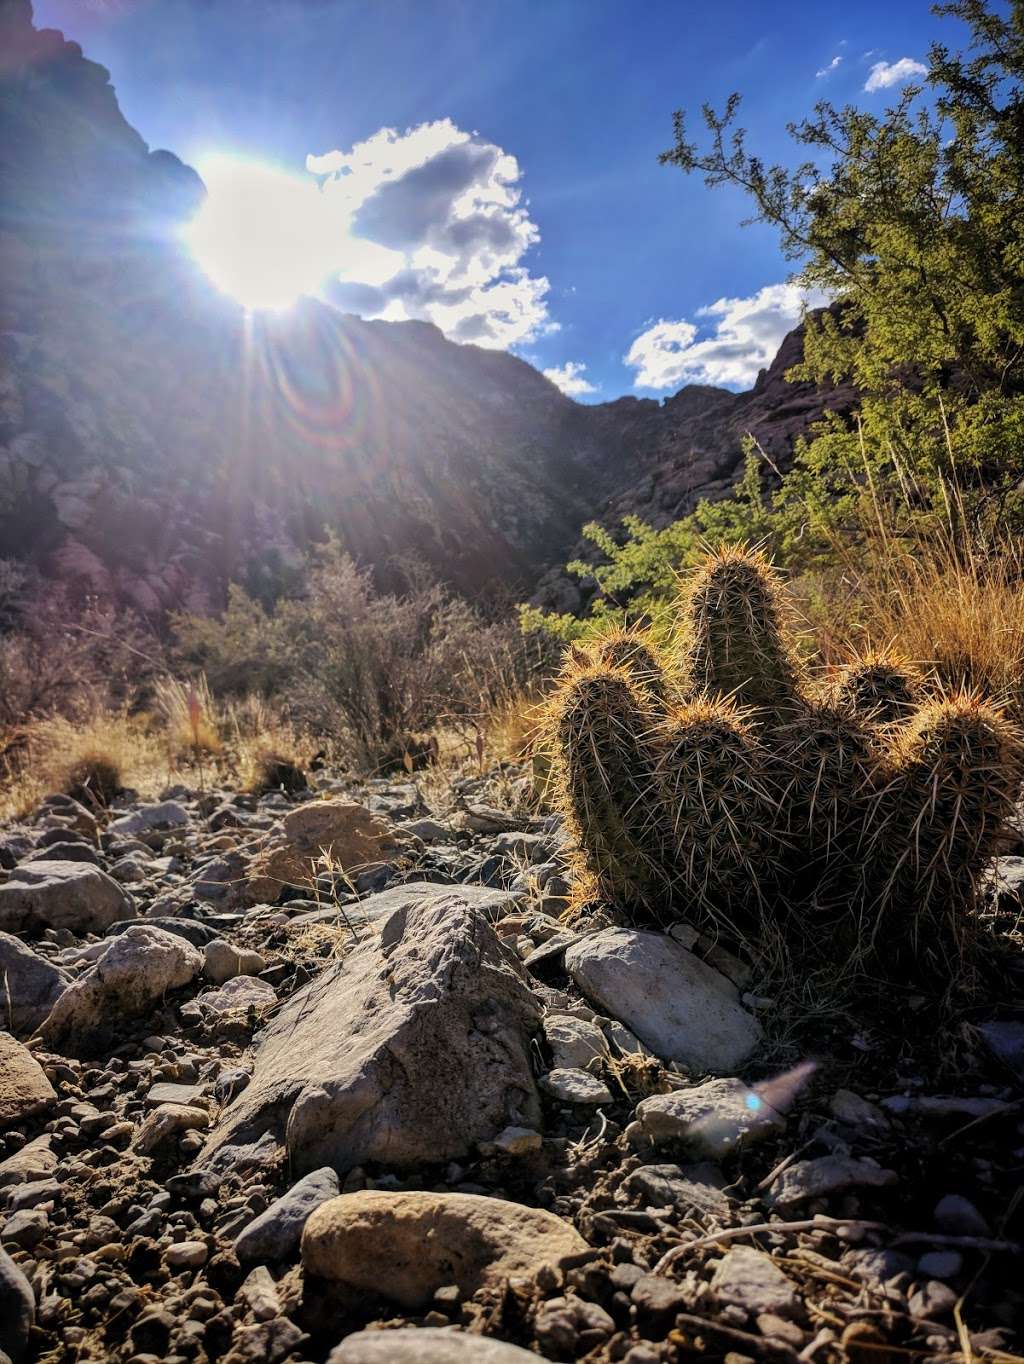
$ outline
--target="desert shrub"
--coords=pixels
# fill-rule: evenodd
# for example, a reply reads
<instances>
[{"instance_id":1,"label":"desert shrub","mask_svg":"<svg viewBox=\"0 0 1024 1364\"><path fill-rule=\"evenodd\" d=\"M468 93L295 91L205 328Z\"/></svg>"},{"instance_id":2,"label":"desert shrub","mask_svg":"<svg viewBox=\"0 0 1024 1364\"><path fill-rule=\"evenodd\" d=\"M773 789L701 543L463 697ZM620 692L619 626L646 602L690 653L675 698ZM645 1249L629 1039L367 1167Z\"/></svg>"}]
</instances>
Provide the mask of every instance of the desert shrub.
<instances>
[{"instance_id":1,"label":"desert shrub","mask_svg":"<svg viewBox=\"0 0 1024 1364\"><path fill-rule=\"evenodd\" d=\"M414 583L405 594L379 593L365 570L331 543L310 567L303 596L283 599L269 610L252 601L240 588L233 588L225 613L215 617L178 616L173 620L179 658L189 667L202 667L215 695L238 695L250 691L273 700L289 723L337 742L347 760L372 768L387 760L404 738L450 719L479 714L522 683L549 658L549 653L521 635L512 620L489 620L478 609L435 584Z\"/></svg>"}]
</instances>

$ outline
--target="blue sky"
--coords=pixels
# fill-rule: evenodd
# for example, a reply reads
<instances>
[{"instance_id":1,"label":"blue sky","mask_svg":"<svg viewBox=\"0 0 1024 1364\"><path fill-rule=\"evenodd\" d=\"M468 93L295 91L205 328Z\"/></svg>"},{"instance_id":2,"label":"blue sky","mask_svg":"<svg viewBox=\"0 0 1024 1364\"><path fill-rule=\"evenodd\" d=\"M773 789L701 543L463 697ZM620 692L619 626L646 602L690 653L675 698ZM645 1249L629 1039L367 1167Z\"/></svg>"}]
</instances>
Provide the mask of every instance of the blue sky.
<instances>
[{"instance_id":1,"label":"blue sky","mask_svg":"<svg viewBox=\"0 0 1024 1364\"><path fill-rule=\"evenodd\" d=\"M201 171L211 188L210 217L196 231L217 282L234 290L240 261L266 279L278 266L261 268L265 195L287 204L286 229L265 250L295 257L280 264L283 288L308 287L308 274L327 270L332 299L365 315L430 317L456 339L509 347L552 375L585 402L631 392L661 396L692 380L746 387L800 307L772 231L739 225L747 209L742 196L656 164L671 139L671 112L742 92L751 146L767 158L790 158L785 126L823 97L882 110L917 63L937 35L955 47L963 35L956 23L932 17L924 0L691 3L687 0L65 0L35 0L36 23L61 29L110 70L124 114L153 147L168 147Z\"/></svg>"}]
</instances>

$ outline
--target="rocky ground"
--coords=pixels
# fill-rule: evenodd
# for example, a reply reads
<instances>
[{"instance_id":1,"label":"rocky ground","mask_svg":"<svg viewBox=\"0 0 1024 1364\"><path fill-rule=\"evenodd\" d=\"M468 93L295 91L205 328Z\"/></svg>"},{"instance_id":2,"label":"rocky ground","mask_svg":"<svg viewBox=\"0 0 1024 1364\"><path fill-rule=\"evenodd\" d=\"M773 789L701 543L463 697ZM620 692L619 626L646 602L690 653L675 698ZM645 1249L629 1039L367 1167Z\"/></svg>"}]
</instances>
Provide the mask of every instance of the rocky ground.
<instances>
[{"instance_id":1,"label":"rocky ground","mask_svg":"<svg viewBox=\"0 0 1024 1364\"><path fill-rule=\"evenodd\" d=\"M679 923L666 936L609 924L580 935L559 923L567 885L558 819L528 815L515 768L457 786L429 810L417 781L335 782L292 797L171 788L155 804L129 798L103 816L55 795L0 841L0 1273L0 1350L13 1360L377 1362L673 1361L696 1353L732 1361L1011 1357L1021 1349L1024 1020L1003 1001L983 1005L936 1049L927 1017L908 999L905 1026L836 1017L802 1030L761 994L743 965ZM1024 863L1006 858L997 893L1012 907Z\"/></svg>"}]
</instances>

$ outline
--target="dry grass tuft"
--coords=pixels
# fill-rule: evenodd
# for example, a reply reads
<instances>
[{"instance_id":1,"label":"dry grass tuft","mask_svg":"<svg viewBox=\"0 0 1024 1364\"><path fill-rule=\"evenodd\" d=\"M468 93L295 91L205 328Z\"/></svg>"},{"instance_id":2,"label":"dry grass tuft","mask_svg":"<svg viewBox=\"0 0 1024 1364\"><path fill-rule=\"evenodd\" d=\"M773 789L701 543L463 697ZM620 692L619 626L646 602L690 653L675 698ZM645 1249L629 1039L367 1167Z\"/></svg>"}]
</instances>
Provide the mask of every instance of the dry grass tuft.
<instances>
[{"instance_id":1,"label":"dry grass tuft","mask_svg":"<svg viewBox=\"0 0 1024 1364\"><path fill-rule=\"evenodd\" d=\"M191 760L198 761L217 756L224 747L218 731L216 706L204 675L200 675L187 683L172 677L159 678L154 684L154 708L164 727L170 755L173 761Z\"/></svg>"},{"instance_id":2,"label":"dry grass tuft","mask_svg":"<svg viewBox=\"0 0 1024 1364\"><path fill-rule=\"evenodd\" d=\"M159 742L142 719L128 714L127 708L109 712L98 705L91 713L75 721L62 717L52 717L25 728L16 767L8 772L0 800L0 818L17 818L28 812L45 796L57 791L68 792L92 807L108 805L125 786L152 791L168 780L167 760Z\"/></svg>"}]
</instances>

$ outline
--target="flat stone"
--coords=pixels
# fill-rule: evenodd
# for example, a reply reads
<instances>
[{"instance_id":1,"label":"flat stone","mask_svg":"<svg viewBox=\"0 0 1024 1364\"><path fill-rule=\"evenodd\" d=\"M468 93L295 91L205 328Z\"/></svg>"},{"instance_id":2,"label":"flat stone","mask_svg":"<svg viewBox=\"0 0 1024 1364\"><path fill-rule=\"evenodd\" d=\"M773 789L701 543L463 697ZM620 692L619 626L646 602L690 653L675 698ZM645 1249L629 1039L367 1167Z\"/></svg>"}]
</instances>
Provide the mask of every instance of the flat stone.
<instances>
[{"instance_id":1,"label":"flat stone","mask_svg":"<svg viewBox=\"0 0 1024 1364\"><path fill-rule=\"evenodd\" d=\"M258 1016L277 1004L277 994L273 986L267 981L252 976L235 976L216 989L204 991L184 1005L180 1010L182 1018L188 1021L195 1021L254 1010Z\"/></svg>"},{"instance_id":2,"label":"flat stone","mask_svg":"<svg viewBox=\"0 0 1024 1364\"><path fill-rule=\"evenodd\" d=\"M259 1036L251 1083L224 1111L203 1159L224 1142L250 1141L269 1130L285 1141L294 1171L303 1173L329 1165L340 1173L373 1160L397 1168L460 1158L511 1124L539 1128L541 1116L529 1052L530 1033L539 1027L539 1007L518 961L498 940L481 915L454 892L435 893L432 897L407 904L292 997Z\"/></svg>"},{"instance_id":3,"label":"flat stone","mask_svg":"<svg viewBox=\"0 0 1024 1364\"><path fill-rule=\"evenodd\" d=\"M298 1248L305 1222L315 1209L339 1193L339 1178L332 1168L326 1167L306 1175L245 1227L235 1239L235 1250L240 1260L280 1260L288 1257Z\"/></svg>"},{"instance_id":4,"label":"flat stone","mask_svg":"<svg viewBox=\"0 0 1024 1364\"><path fill-rule=\"evenodd\" d=\"M123 836L134 835L152 830L161 829L180 828L190 823L190 817L188 811L176 801L166 801L144 805L130 813L113 820L108 826L107 833Z\"/></svg>"},{"instance_id":5,"label":"flat stone","mask_svg":"<svg viewBox=\"0 0 1024 1364\"><path fill-rule=\"evenodd\" d=\"M19 864L0 887L0 930L13 933L36 933L48 928L65 928L75 933L104 932L111 924L134 915L134 902L124 888L100 869L85 863L42 860L37 862Z\"/></svg>"},{"instance_id":6,"label":"flat stone","mask_svg":"<svg viewBox=\"0 0 1024 1364\"><path fill-rule=\"evenodd\" d=\"M741 1141L748 1145L781 1130L785 1124L785 1118L761 1097L756 1086L752 1088L735 1077L707 1081L699 1086L652 1096L640 1102L636 1110L636 1120L644 1138L656 1145L683 1140L710 1154L719 1155L729 1150Z\"/></svg>"},{"instance_id":7,"label":"flat stone","mask_svg":"<svg viewBox=\"0 0 1024 1364\"><path fill-rule=\"evenodd\" d=\"M777 1177L771 1189L771 1200L775 1205L782 1206L855 1188L874 1188L891 1187L899 1181L896 1172L880 1167L874 1160L833 1154L792 1164Z\"/></svg>"},{"instance_id":8,"label":"flat stone","mask_svg":"<svg viewBox=\"0 0 1024 1364\"><path fill-rule=\"evenodd\" d=\"M566 970L591 1001L625 1025L662 1060L676 1062L698 1072L731 1070L743 1064L754 1052L763 1036L759 1022L740 1005L738 990L729 980L665 934L621 928L607 928L586 936L566 950Z\"/></svg>"},{"instance_id":9,"label":"flat stone","mask_svg":"<svg viewBox=\"0 0 1024 1364\"><path fill-rule=\"evenodd\" d=\"M420 1327L407 1327L395 1330L366 1330L348 1336L330 1354L327 1364L535 1364L539 1356L517 1346L494 1339L460 1331L456 1328Z\"/></svg>"},{"instance_id":10,"label":"flat stone","mask_svg":"<svg viewBox=\"0 0 1024 1364\"><path fill-rule=\"evenodd\" d=\"M954 1279L960 1274L963 1268L963 1257L957 1250L937 1250L924 1253L917 1262L917 1273L923 1278L943 1280Z\"/></svg>"},{"instance_id":11,"label":"flat stone","mask_svg":"<svg viewBox=\"0 0 1024 1364\"><path fill-rule=\"evenodd\" d=\"M28 1182L45 1179L56 1171L58 1160L57 1155L51 1148L51 1135L44 1133L29 1142L23 1147L0 1162L0 1189Z\"/></svg>"},{"instance_id":12,"label":"flat stone","mask_svg":"<svg viewBox=\"0 0 1024 1364\"><path fill-rule=\"evenodd\" d=\"M205 945L203 974L216 984L222 984L235 977L242 975L257 977L266 967L266 961L260 953L254 950L237 947L223 939L217 938Z\"/></svg>"},{"instance_id":13,"label":"flat stone","mask_svg":"<svg viewBox=\"0 0 1024 1364\"><path fill-rule=\"evenodd\" d=\"M189 1106L205 1094L207 1087L205 1083L185 1083L162 1081L152 1085L146 1095L146 1103L153 1106L168 1103Z\"/></svg>"},{"instance_id":14,"label":"flat stone","mask_svg":"<svg viewBox=\"0 0 1024 1364\"><path fill-rule=\"evenodd\" d=\"M335 867L352 875L372 865L395 860L409 844L387 821L378 817L362 805L339 798L309 801L290 811L251 859L246 892L250 903L273 903L284 890L313 886L326 854Z\"/></svg>"},{"instance_id":15,"label":"flat stone","mask_svg":"<svg viewBox=\"0 0 1024 1364\"><path fill-rule=\"evenodd\" d=\"M60 993L70 982L71 976L34 951L19 939L7 933L0 933L0 1017L15 1036L23 1038L30 1036L46 1017Z\"/></svg>"},{"instance_id":16,"label":"flat stone","mask_svg":"<svg viewBox=\"0 0 1024 1364\"><path fill-rule=\"evenodd\" d=\"M673 1164L655 1164L642 1166L630 1173L625 1180L623 1186L627 1192L643 1200L649 1207L673 1207L681 1216L698 1215L702 1217L711 1216L722 1222L730 1214L731 1202L723 1191L725 1181L718 1167L709 1163L702 1163L683 1167Z\"/></svg>"},{"instance_id":17,"label":"flat stone","mask_svg":"<svg viewBox=\"0 0 1024 1364\"><path fill-rule=\"evenodd\" d=\"M541 1086L549 1095L562 1102L586 1106L594 1106L612 1102L612 1094L602 1080L586 1071L579 1069L564 1068L552 1070L540 1080Z\"/></svg>"},{"instance_id":18,"label":"flat stone","mask_svg":"<svg viewBox=\"0 0 1024 1364\"><path fill-rule=\"evenodd\" d=\"M883 1130L889 1128L889 1123L883 1111L875 1104L868 1101L850 1090L840 1089L835 1093L830 1101L830 1111L835 1118L851 1127Z\"/></svg>"},{"instance_id":19,"label":"flat stone","mask_svg":"<svg viewBox=\"0 0 1024 1364\"><path fill-rule=\"evenodd\" d=\"M585 1252L588 1245L568 1223L549 1212L499 1199L468 1194L400 1193L365 1191L344 1195L321 1205L307 1221L302 1238L302 1264L306 1273L329 1281L361 1302L368 1296L387 1298L410 1310L427 1305L439 1287L455 1283L465 1296L514 1276L531 1277L542 1267Z\"/></svg>"},{"instance_id":20,"label":"flat stone","mask_svg":"<svg viewBox=\"0 0 1024 1364\"><path fill-rule=\"evenodd\" d=\"M747 1246L738 1246L729 1250L715 1271L711 1281L711 1289L721 1302L735 1305L753 1313L769 1312L785 1317L794 1311L798 1303L796 1287L768 1255Z\"/></svg>"},{"instance_id":21,"label":"flat stone","mask_svg":"<svg viewBox=\"0 0 1024 1364\"><path fill-rule=\"evenodd\" d=\"M0 1129L17 1124L55 1102L56 1094L42 1068L26 1047L6 1032L0 1032Z\"/></svg>"}]
</instances>

